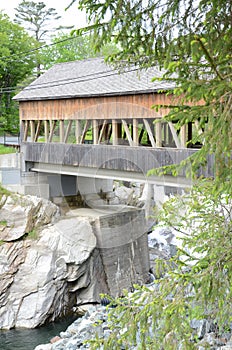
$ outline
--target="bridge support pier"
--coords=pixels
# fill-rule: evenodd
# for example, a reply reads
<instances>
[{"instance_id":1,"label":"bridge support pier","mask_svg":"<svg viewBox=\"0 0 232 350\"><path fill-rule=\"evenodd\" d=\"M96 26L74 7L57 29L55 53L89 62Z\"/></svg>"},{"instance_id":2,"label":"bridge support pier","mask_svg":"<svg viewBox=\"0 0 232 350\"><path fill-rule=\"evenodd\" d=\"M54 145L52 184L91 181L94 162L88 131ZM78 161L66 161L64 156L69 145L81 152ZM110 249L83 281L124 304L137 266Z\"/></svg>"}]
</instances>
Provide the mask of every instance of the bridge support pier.
<instances>
[{"instance_id":1,"label":"bridge support pier","mask_svg":"<svg viewBox=\"0 0 232 350\"><path fill-rule=\"evenodd\" d=\"M87 177L77 177L77 189L86 205L90 207L96 207L107 204L107 197L108 199L110 193L112 193L113 189L113 180L111 179L103 179Z\"/></svg>"}]
</instances>

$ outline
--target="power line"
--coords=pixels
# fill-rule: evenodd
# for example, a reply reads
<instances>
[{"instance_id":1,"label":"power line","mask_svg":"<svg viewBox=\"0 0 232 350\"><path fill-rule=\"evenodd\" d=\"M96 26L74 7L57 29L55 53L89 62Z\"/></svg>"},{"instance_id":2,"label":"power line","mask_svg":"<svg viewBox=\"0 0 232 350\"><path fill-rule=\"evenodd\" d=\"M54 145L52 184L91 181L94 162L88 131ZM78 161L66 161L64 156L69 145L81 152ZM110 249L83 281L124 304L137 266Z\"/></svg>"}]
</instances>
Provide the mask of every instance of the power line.
<instances>
[{"instance_id":1,"label":"power line","mask_svg":"<svg viewBox=\"0 0 232 350\"><path fill-rule=\"evenodd\" d=\"M56 83L54 84L48 83L38 84L30 86L27 86L24 91L27 90L34 90L48 88L60 86L65 85L69 85L75 83L79 83L91 81L103 78L110 76L117 75L120 73L114 69L110 69L112 70L98 72L81 76L74 79L73 78L67 79L63 79L51 82ZM7 87L2 89L2 93L3 92L14 92L14 91L19 89L19 87L15 88L11 90L8 87L8 90L3 90L3 89L7 89ZM138 71L141 69L137 67L130 69L129 69L125 72L131 72Z\"/></svg>"},{"instance_id":2,"label":"power line","mask_svg":"<svg viewBox=\"0 0 232 350\"><path fill-rule=\"evenodd\" d=\"M47 88L48 87L53 87L70 84L77 83L85 82L87 81L96 80L102 78L119 74L119 72L114 69L111 70L95 73L84 76L79 77L74 79L73 78L69 79L65 79L61 82L58 81L58 85L56 81L53 82L56 84L43 85L45 84L39 84L39 86L35 85L36 86L26 87L25 90L26 90ZM134 68L132 69L126 71L129 72L140 70L139 69L139 68ZM99 76L96 76L96 74L99 74Z\"/></svg>"},{"instance_id":3,"label":"power line","mask_svg":"<svg viewBox=\"0 0 232 350\"><path fill-rule=\"evenodd\" d=\"M90 30L83 33L80 35L66 38L53 43L47 44L42 45L36 48L30 50L17 53L12 54L8 56L5 56L1 57L1 60L9 60L9 62L15 61L19 61L17 60L19 59L15 60L10 59L15 56L19 57L24 56L28 54L34 53L34 52L44 48L56 45L60 43L66 42L67 41L76 39L88 34L92 31Z\"/></svg>"}]
</instances>

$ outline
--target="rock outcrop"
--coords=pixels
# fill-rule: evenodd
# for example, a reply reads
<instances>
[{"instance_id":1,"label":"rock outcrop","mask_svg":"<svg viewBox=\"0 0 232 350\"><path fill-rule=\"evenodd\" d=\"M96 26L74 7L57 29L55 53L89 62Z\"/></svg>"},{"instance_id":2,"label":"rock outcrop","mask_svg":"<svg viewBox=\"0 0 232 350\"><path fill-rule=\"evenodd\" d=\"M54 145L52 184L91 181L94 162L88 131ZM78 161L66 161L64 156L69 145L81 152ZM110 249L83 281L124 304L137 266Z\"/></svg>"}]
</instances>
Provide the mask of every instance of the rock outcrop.
<instances>
[{"instance_id":1,"label":"rock outcrop","mask_svg":"<svg viewBox=\"0 0 232 350\"><path fill-rule=\"evenodd\" d=\"M147 279L149 267L147 236L143 226L138 224L138 219L142 223L143 214L141 209L137 215L136 208L125 210L119 215L115 210L111 214L107 208L107 214L96 215L92 216L80 215L76 212L63 216L59 216L59 209L51 202L31 196L11 195L13 196L3 196L0 202L0 323L0 329L8 329L16 327L33 328L67 314L80 304L100 302L100 293L119 294L121 290L136 283L142 283ZM114 226L110 228L113 221Z\"/></svg>"},{"instance_id":2,"label":"rock outcrop","mask_svg":"<svg viewBox=\"0 0 232 350\"><path fill-rule=\"evenodd\" d=\"M58 208L50 202L34 197L11 196L2 200L1 219L2 227L1 236L0 257L0 328L8 329L15 327L23 327L32 328L42 324L46 321L54 319L68 312L76 301L73 292L86 287L87 301L91 301L97 292L106 291L103 278L93 281L91 278L96 268L97 255L94 251L96 244L96 238L89 222L83 218L57 218ZM102 262L98 258L99 265ZM99 271L103 270L100 265ZM53 222L55 216L57 221ZM29 234L33 230L33 235Z\"/></svg>"}]
</instances>

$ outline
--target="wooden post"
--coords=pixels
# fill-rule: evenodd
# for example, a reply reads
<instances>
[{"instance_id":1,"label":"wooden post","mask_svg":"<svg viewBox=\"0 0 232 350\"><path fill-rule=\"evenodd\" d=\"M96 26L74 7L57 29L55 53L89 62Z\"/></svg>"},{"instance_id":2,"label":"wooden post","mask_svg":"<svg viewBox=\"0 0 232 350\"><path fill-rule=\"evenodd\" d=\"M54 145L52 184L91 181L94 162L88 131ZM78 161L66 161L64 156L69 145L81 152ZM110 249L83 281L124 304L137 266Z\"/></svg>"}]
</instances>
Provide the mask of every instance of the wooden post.
<instances>
[{"instance_id":1,"label":"wooden post","mask_svg":"<svg viewBox=\"0 0 232 350\"><path fill-rule=\"evenodd\" d=\"M64 141L64 120L60 120L59 123L59 130L60 142L63 143Z\"/></svg>"},{"instance_id":2,"label":"wooden post","mask_svg":"<svg viewBox=\"0 0 232 350\"><path fill-rule=\"evenodd\" d=\"M25 122L26 121L22 120L20 122L20 145L24 140L25 128L26 124L25 126Z\"/></svg>"},{"instance_id":3,"label":"wooden post","mask_svg":"<svg viewBox=\"0 0 232 350\"><path fill-rule=\"evenodd\" d=\"M159 120L159 122L156 122L155 125L155 133L156 143L157 147L162 147L162 124Z\"/></svg>"},{"instance_id":4,"label":"wooden post","mask_svg":"<svg viewBox=\"0 0 232 350\"><path fill-rule=\"evenodd\" d=\"M92 122L92 130L93 140L93 144L98 144L99 132L98 120L94 119Z\"/></svg>"},{"instance_id":5,"label":"wooden post","mask_svg":"<svg viewBox=\"0 0 232 350\"><path fill-rule=\"evenodd\" d=\"M112 140L113 145L118 145L118 125L117 120L113 119L112 120Z\"/></svg>"},{"instance_id":6,"label":"wooden post","mask_svg":"<svg viewBox=\"0 0 232 350\"><path fill-rule=\"evenodd\" d=\"M30 120L30 124L31 138L31 142L34 142L35 140L35 121L34 120Z\"/></svg>"},{"instance_id":7,"label":"wooden post","mask_svg":"<svg viewBox=\"0 0 232 350\"><path fill-rule=\"evenodd\" d=\"M106 132L105 141L108 143L106 144L110 144L110 141L112 133L112 123L110 124L111 123L107 123Z\"/></svg>"},{"instance_id":8,"label":"wooden post","mask_svg":"<svg viewBox=\"0 0 232 350\"><path fill-rule=\"evenodd\" d=\"M49 134L49 124L48 120L45 120L44 123L44 130L45 142L47 143L48 142Z\"/></svg>"},{"instance_id":9,"label":"wooden post","mask_svg":"<svg viewBox=\"0 0 232 350\"><path fill-rule=\"evenodd\" d=\"M186 148L187 147L186 143L187 145L187 126L185 125L183 125L180 130L180 140L181 146L182 148Z\"/></svg>"},{"instance_id":10,"label":"wooden post","mask_svg":"<svg viewBox=\"0 0 232 350\"><path fill-rule=\"evenodd\" d=\"M75 132L76 144L80 144L81 134L82 134L81 125L81 120L77 119L79 120L76 120L75 128Z\"/></svg>"},{"instance_id":11,"label":"wooden post","mask_svg":"<svg viewBox=\"0 0 232 350\"><path fill-rule=\"evenodd\" d=\"M134 117L133 122L133 144L134 146L138 146L139 145L139 141L138 128L138 119L135 119Z\"/></svg>"}]
</instances>

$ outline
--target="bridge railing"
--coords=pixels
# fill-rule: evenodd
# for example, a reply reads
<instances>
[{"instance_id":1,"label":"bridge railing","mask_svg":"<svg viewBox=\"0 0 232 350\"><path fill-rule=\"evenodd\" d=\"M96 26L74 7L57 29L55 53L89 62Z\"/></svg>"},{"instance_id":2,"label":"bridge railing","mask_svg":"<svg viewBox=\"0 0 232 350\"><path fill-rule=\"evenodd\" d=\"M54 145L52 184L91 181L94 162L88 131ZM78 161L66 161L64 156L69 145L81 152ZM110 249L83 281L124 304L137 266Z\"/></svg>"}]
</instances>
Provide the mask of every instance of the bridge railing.
<instances>
[{"instance_id":1,"label":"bridge railing","mask_svg":"<svg viewBox=\"0 0 232 350\"><path fill-rule=\"evenodd\" d=\"M5 146L19 148L20 146L20 134L18 133L15 134L9 133L4 132L3 135L0 136L0 144L3 144Z\"/></svg>"},{"instance_id":2,"label":"bridge railing","mask_svg":"<svg viewBox=\"0 0 232 350\"><path fill-rule=\"evenodd\" d=\"M142 173L146 174L151 169L167 165L178 164L183 160L199 150L195 149L156 148L140 147L112 146L105 145L73 144L49 143L32 143L28 142L22 144L21 148L24 155L25 162L40 163L55 164L60 166L65 165L77 167L87 167L99 169L115 170ZM200 169L199 174L208 177L213 177L214 173L214 159L212 155L210 155L205 167ZM185 176L185 170L180 175Z\"/></svg>"}]
</instances>

